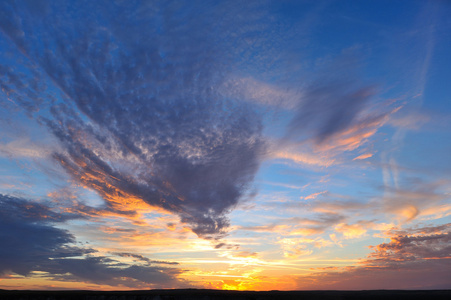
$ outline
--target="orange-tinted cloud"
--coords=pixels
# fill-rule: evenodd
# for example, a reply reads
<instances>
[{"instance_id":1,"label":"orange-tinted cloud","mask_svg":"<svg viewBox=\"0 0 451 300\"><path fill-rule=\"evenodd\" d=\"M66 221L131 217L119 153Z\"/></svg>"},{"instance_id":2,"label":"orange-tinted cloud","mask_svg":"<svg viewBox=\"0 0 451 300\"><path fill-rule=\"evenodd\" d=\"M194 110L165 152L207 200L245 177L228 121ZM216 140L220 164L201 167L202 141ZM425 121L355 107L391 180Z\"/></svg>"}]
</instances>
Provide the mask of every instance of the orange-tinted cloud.
<instances>
[{"instance_id":1,"label":"orange-tinted cloud","mask_svg":"<svg viewBox=\"0 0 451 300\"><path fill-rule=\"evenodd\" d=\"M374 155L371 153L366 153L362 154L354 158L353 160L363 160L371 157Z\"/></svg>"},{"instance_id":2,"label":"orange-tinted cloud","mask_svg":"<svg viewBox=\"0 0 451 300\"><path fill-rule=\"evenodd\" d=\"M315 166L328 167L334 164L335 160L324 155L317 155L313 154L296 152L293 150L289 151L285 150L281 150L274 153L273 157L277 159L283 159L290 160L298 164L310 165Z\"/></svg>"},{"instance_id":3,"label":"orange-tinted cloud","mask_svg":"<svg viewBox=\"0 0 451 300\"><path fill-rule=\"evenodd\" d=\"M305 197L301 197L302 199L307 200L314 199L318 197L319 195L327 193L329 191L321 191L323 192L319 192L311 194Z\"/></svg>"},{"instance_id":4,"label":"orange-tinted cloud","mask_svg":"<svg viewBox=\"0 0 451 300\"><path fill-rule=\"evenodd\" d=\"M370 247L373 251L367 258L360 261L358 265L345 267L316 269L317 272L297 277L297 289L338 289L342 290L353 289L409 289L413 288L420 289L447 289L451 287L449 279L451 266L451 223L445 225L426 227L401 231L391 231L391 241Z\"/></svg>"},{"instance_id":5,"label":"orange-tinted cloud","mask_svg":"<svg viewBox=\"0 0 451 300\"><path fill-rule=\"evenodd\" d=\"M427 215L436 212L438 207L446 207L447 204L442 202L447 199L447 195L440 191L441 187L445 186L447 182L439 181L441 182L425 183L418 183L410 189L404 188L392 188L386 187L386 195L382 198L383 210L384 212L393 215L402 222L408 222L422 215ZM429 211L429 213L423 213L423 211Z\"/></svg>"},{"instance_id":6,"label":"orange-tinted cloud","mask_svg":"<svg viewBox=\"0 0 451 300\"><path fill-rule=\"evenodd\" d=\"M347 239L359 238L365 235L367 231L367 227L365 223L348 224L344 223L339 223L335 228L336 231L340 233Z\"/></svg>"}]
</instances>

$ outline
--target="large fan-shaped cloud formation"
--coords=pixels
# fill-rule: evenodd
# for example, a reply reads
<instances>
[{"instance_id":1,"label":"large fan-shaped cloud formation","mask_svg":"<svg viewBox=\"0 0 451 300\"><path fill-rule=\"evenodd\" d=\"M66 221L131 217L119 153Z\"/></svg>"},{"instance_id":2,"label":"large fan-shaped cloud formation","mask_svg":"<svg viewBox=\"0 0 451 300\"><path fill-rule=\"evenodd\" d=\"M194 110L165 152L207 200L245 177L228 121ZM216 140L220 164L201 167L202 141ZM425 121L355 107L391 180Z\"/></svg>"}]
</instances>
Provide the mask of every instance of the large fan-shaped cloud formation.
<instances>
[{"instance_id":1,"label":"large fan-shaped cloud formation","mask_svg":"<svg viewBox=\"0 0 451 300\"><path fill-rule=\"evenodd\" d=\"M100 2L59 2L23 4L3 3L0 27L15 47L19 48L28 66L20 77L18 71L4 66L2 83L8 95L49 128L63 147L54 153L54 157L74 179L98 192L105 200L109 208L121 213L133 213L133 208L126 205L133 198L178 214L184 223L188 223L196 234L205 237L219 237L228 223L226 214L246 192L259 165L259 158L264 149L259 118L244 102L222 96L218 89L227 70L228 58L221 41L224 36L232 33L218 20L220 9L203 5L188 5L163 1L159 3L127 2L114 7Z\"/></svg>"}]
</instances>

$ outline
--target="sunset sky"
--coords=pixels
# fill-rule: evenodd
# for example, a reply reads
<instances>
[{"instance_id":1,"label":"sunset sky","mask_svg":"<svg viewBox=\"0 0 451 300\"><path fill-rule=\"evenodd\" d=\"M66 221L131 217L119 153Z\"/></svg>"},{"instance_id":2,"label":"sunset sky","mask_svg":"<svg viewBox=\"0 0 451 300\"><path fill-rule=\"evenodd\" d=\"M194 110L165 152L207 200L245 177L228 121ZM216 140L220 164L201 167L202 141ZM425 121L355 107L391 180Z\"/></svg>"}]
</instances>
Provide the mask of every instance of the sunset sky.
<instances>
[{"instance_id":1,"label":"sunset sky","mask_svg":"<svg viewBox=\"0 0 451 300\"><path fill-rule=\"evenodd\" d=\"M451 289L451 2L446 0L300 1L120 1L65 1L1 0L0 13L0 289L80 289L113 290L168 288L203 288L248 290L387 289Z\"/></svg>"}]
</instances>

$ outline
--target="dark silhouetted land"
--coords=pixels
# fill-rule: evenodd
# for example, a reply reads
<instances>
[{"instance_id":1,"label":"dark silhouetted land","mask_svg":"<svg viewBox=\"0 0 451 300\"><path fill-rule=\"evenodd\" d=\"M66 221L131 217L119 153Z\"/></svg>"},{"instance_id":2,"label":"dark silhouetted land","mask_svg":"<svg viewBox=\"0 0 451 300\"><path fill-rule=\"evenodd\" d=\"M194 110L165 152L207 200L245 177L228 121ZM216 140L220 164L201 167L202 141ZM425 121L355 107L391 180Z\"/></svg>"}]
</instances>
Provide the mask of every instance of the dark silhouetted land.
<instances>
[{"instance_id":1,"label":"dark silhouetted land","mask_svg":"<svg viewBox=\"0 0 451 300\"><path fill-rule=\"evenodd\" d=\"M404 299L412 300L426 299L431 300L440 299L447 300L451 299L451 290L425 290L417 291L395 290L359 291L267 291L263 292L245 291L200 290L194 289L187 289L183 290L115 291L111 292L97 291L35 291L13 290L0 290L0 300L16 299L27 300L72 300L76 299L97 300L205 300L226 300L230 299L249 300L286 300L290 299L313 300L322 299L326 300L367 299L399 300Z\"/></svg>"}]
</instances>

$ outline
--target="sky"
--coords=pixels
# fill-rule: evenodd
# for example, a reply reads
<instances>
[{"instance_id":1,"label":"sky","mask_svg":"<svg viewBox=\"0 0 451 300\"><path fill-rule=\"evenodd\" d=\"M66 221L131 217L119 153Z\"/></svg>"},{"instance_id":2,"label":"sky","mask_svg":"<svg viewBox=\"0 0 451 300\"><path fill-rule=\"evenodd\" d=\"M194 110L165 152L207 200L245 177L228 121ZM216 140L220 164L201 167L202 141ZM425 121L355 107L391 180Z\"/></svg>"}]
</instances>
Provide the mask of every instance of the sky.
<instances>
[{"instance_id":1,"label":"sky","mask_svg":"<svg viewBox=\"0 0 451 300\"><path fill-rule=\"evenodd\" d=\"M173 288L271 290L451 289L451 18L451 2L445 0L295 1L51 1L1 0L0 11L0 289L60 289L121 290Z\"/></svg>"}]
</instances>

